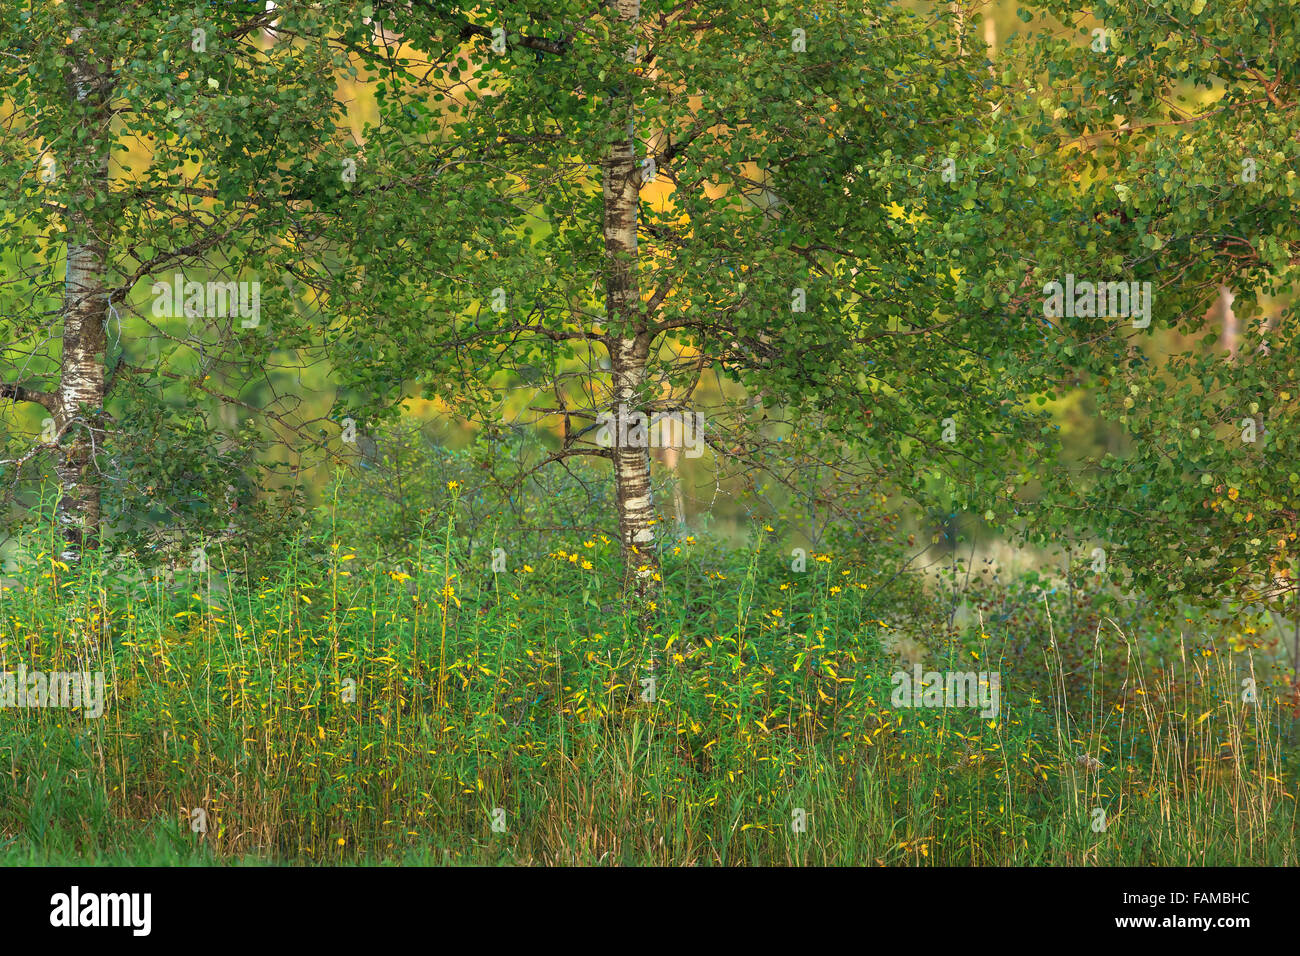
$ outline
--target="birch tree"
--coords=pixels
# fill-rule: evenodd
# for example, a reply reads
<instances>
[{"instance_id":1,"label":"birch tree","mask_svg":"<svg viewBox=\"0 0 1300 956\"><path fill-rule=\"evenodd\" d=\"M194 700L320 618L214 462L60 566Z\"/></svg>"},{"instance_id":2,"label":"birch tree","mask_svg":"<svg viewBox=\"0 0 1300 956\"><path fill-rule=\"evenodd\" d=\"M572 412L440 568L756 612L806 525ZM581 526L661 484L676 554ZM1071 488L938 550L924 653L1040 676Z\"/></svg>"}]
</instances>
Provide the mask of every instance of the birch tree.
<instances>
[{"instance_id":1,"label":"birch tree","mask_svg":"<svg viewBox=\"0 0 1300 956\"><path fill-rule=\"evenodd\" d=\"M371 42L371 28L347 5L119 4L92 0L6 4L0 22L0 257L6 270L0 296L0 410L11 424L5 470L19 477L51 459L60 491L58 510L69 561L97 542L103 523L102 495L108 482L131 480L114 465L114 448L133 422L115 420L113 409L128 380L177 401L224 403L242 415L268 415L290 430L303 424L272 393L273 366L287 362L295 328L292 247L296 234L343 184L338 165L355 152L342 124L336 79L351 67L347 47ZM38 427L22 437L18 406L35 407ZM121 497L145 503L156 490L127 485ZM159 301L175 284L175 301L160 310Z\"/></svg>"},{"instance_id":2,"label":"birch tree","mask_svg":"<svg viewBox=\"0 0 1300 956\"><path fill-rule=\"evenodd\" d=\"M331 342L358 418L373 419L416 389L492 433L513 425L554 426L556 442L538 462L519 463L514 477L581 459L608 463L615 516L631 584L644 597L656 576L657 515L645 426L661 415L692 415L713 378L740 387L705 417L703 443L716 460L783 469L788 480L824 439L854 446L840 464L895 478L913 493L937 483L958 507L1001 508L1019 460L1046 445L1019 394L1041 333L1036 322L1015 319L1025 271L1014 256L1033 211L1018 181L1021 144L1001 126L988 59L953 31L947 3L919 15L892 4L816 3L514 2L458 8L415 0L375 6L375 15L396 39L381 64L380 122L366 131L366 161L339 211L357 268L336 273L330 300L350 320L319 330ZM766 415L790 426L775 460L758 454Z\"/></svg>"}]
</instances>

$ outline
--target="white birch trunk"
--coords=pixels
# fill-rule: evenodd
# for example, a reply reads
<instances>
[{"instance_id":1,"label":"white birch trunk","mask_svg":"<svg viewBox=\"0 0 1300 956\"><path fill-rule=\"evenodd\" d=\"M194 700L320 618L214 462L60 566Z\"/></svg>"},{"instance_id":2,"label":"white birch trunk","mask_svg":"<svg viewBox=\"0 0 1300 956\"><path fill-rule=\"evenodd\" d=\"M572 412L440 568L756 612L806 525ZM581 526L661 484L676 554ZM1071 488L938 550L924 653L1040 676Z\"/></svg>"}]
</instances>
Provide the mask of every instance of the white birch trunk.
<instances>
[{"instance_id":1,"label":"white birch trunk","mask_svg":"<svg viewBox=\"0 0 1300 956\"><path fill-rule=\"evenodd\" d=\"M602 167L603 186L606 307L608 321L623 333L609 344L615 416L635 410L642 399L641 390L645 382L650 341L645 318L641 313L637 266L637 235L640 177L636 165L631 94L621 89L612 102L612 121L620 129L610 146ZM647 594L657 564L648 448L626 447L616 441L611 449L620 537L630 578L638 595ZM620 20L635 23L639 15L639 0L616 0L611 4ZM617 435L624 434L624 423L619 419Z\"/></svg>"},{"instance_id":2,"label":"white birch trunk","mask_svg":"<svg viewBox=\"0 0 1300 956\"><path fill-rule=\"evenodd\" d=\"M54 422L63 439L56 466L62 494L58 510L65 540L64 561L74 561L97 540L101 514L100 486L96 455L103 445L103 429L99 414L104 402L107 295L106 286L107 247L105 230L83 212L73 211L67 217L67 264L62 311L63 334L60 379L54 401ZM101 65L94 62L87 47L81 44L88 28L79 25L71 32L73 54L68 92L86 135L78 140L64 167L82 201L93 203L95 192L108 193L110 83Z\"/></svg>"}]
</instances>

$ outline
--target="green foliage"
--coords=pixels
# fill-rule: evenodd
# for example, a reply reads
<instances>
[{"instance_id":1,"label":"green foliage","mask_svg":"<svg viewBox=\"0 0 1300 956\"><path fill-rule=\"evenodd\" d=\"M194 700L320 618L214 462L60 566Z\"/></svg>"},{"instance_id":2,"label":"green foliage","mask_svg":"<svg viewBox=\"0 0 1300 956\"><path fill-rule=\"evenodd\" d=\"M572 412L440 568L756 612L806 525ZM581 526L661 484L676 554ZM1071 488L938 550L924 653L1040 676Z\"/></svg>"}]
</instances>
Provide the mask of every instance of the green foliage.
<instances>
[{"instance_id":1,"label":"green foliage","mask_svg":"<svg viewBox=\"0 0 1300 956\"><path fill-rule=\"evenodd\" d=\"M124 389L118 406L121 426L115 430L112 465L104 505L116 547L142 553L157 547L164 532L184 539L171 542L185 552L221 535L240 540L243 547L251 546L254 538L282 535L287 527L267 521L275 498L257 482L262 475L255 459L260 437L248 421L227 434L219 427L213 427L203 409L192 401L180 406L160 400L156 391L137 386Z\"/></svg>"},{"instance_id":2,"label":"green foliage","mask_svg":"<svg viewBox=\"0 0 1300 956\"><path fill-rule=\"evenodd\" d=\"M0 582L0 657L52 669L95 663L109 674L115 698L102 722L41 710L0 712L0 748L24 774L0 774L0 860L1077 864L1295 864L1296 734L1300 538L1300 383L1294 370L1300 8L1291 0L1242 3L1042 0L1018 12L1028 29L987 58L961 5L721 0L702 6L645 0L635 20L569 0L515 0L480 6L414 3L198 4L13 3L0 12L0 426L0 475L24 512ZM630 399L637 409L704 413L713 496L747 519L748 547L732 548L722 521L656 519L658 590L635 604L614 598L622 567L599 417L615 404L626 339L643 351ZM47 471L75 438L37 439L47 413L106 423L93 453L109 544L76 569L60 558ZM75 245L102 245L104 407L56 408L76 293L61 277ZM890 704L894 670L917 666L1002 675L1003 713L903 711ZM155 314L143 290L175 275L262 282L263 318ZM1047 308L1050 287L1067 279L1152 285L1151 320ZM1017 575L963 562L957 544L997 533L1066 547L1067 567ZM613 251L612 145L630 136L637 211L635 261ZM312 470L346 414L359 431L332 469ZM665 503L692 468L663 455L652 498ZM413 398L438 424L414 435L398 421ZM328 482L328 511L303 507L312 481ZM74 95L88 81L104 89L106 110ZM1238 327L1210 305L1231 290ZM492 807L508 808L507 833L487 829ZM193 807L212 817L206 834L187 829ZM789 830L797 808L811 809L809 834Z\"/></svg>"},{"instance_id":3,"label":"green foliage","mask_svg":"<svg viewBox=\"0 0 1300 956\"><path fill-rule=\"evenodd\" d=\"M344 188L339 171L347 122L342 81L350 69L347 46L369 35L348 4L296 4L269 11L243 4L142 3L125 12L113 3L8 3L0 14L0 46L6 57L0 88L5 135L0 138L0 243L0 383L46 396L46 409L60 423L83 410L59 406L68 346L79 341L68 316L83 292L63 281L67 250L93 235L96 265L86 280L98 291L88 308L94 323L102 313L107 346L84 359L104 378L103 407L84 410L111 425L97 441L87 481L117 483L100 489L121 501L174 492L177 500L158 502L176 521L189 522L208 510L196 500L222 484L245 484L251 449L300 425L300 406L284 396L316 381L300 346L302 286L293 286L295 235ZM158 314L153 283L171 283L177 273L192 281L261 283L261 314ZM197 432L232 408L257 413L263 430L255 443L232 452L227 440L254 436ZM41 444L35 434L7 435L6 460L27 466L15 479L49 477L34 467L65 449L32 459ZM138 527L157 516L146 509L112 516L120 528ZM102 92L102 112L74 94L89 85ZM154 393L150 413L139 404L145 386ZM201 521L188 534L208 533ZM139 442L152 429L151 445Z\"/></svg>"},{"instance_id":4,"label":"green foliage","mask_svg":"<svg viewBox=\"0 0 1300 956\"><path fill-rule=\"evenodd\" d=\"M1101 680L1093 697L1079 698L1064 643L1097 620L1081 613L1077 631L1039 627L1042 590L1031 582L979 593L986 612L982 629L949 629L947 606L905 581L882 589L881 555L813 553L805 573L791 572L771 533L757 528L751 550L730 551L687 537L662 563L668 600L645 631L630 607L599 604L621 573L617 543L578 536L538 556L513 555L506 570L483 580L465 560L458 487L443 512L423 516L413 551L397 566L373 563L359 547L370 538L355 514L330 510L255 580L228 574L218 558L204 574L180 571L174 588L157 578L141 592L99 588L44 558L16 573L0 592L0 648L29 647L28 668L66 669L80 646L108 673L112 699L100 720L52 710L5 710L0 745L28 772L5 780L0 827L18 836L2 852L8 862L99 861L774 864L1295 864L1294 767L1283 765L1275 743L1284 700L1261 676L1259 704L1244 707L1231 692L1233 675L1191 662L1179 693L1166 697L1165 678L1132 662L1126 695ZM929 669L998 670L1006 677L996 720L960 708L905 710L891 706L892 674L916 660ZM1138 615L1105 637L1109 659L1126 640L1155 640L1157 620ZM1106 808L1108 830L1092 830L1090 807ZM505 833L490 831L492 808L507 809ZM808 832L791 832L793 810L808 811ZM206 811L207 831L192 830L194 808ZM1066 616L1059 593L1048 606Z\"/></svg>"},{"instance_id":5,"label":"green foliage","mask_svg":"<svg viewBox=\"0 0 1300 956\"><path fill-rule=\"evenodd\" d=\"M1294 591L1296 512L1294 421L1300 389L1294 378L1292 300L1300 242L1295 215L1300 134L1292 104L1300 93L1300 79L1292 43L1300 13L1288 2L1151 5L1120 0L1086 6L1061 1L1040 4L1076 35L1043 37L1033 49L1025 99L1036 98L1039 142L1058 146L1067 175L1041 177L1061 218L1034 260L1036 282L1074 274L1094 280L1151 281L1155 303L1149 330L1112 318L1064 319L1049 338L1050 359L1091 393L1101 416L1123 431L1123 453L1091 455L1075 472L1055 476L1046 504L1052 531L1077 538L1084 525L1112 547L1109 577L1149 591L1217 602L1226 592L1262 600L1280 610ZM1235 291L1239 330L1230 356L1207 320L1221 285Z\"/></svg>"},{"instance_id":6,"label":"green foliage","mask_svg":"<svg viewBox=\"0 0 1300 956\"><path fill-rule=\"evenodd\" d=\"M367 157L327 244L347 236L358 265L335 274L331 295L356 321L324 321L318 331L336 350L354 415L365 422L391 413L409 381L485 429L518 419L563 437L556 454L598 454L591 424L613 402L607 354L613 339L636 330L606 312L603 285L615 265L605 260L599 168L622 122L611 117L611 96L631 91L639 161L655 161L655 181L640 180L636 273L643 302L635 317L649 339L650 368L637 402L648 409L702 409L717 460L779 470L834 451L912 494L959 508L1008 514L1030 463L1052 448L1052 434L1021 396L1044 387L1039 325L1008 309L1024 270L1016 261L1025 220L1044 216L1021 187L1025 162L1017 148L989 134L1002 126L983 58L956 54L947 22L890 5L779 4L755 18L742 3L697 10L644 3L636 31L643 59L622 58L633 37L611 16L588 17L581 30L570 7L517 1L470 14L424 10L417 21L392 20L407 44L378 85L379 122L367 129ZM776 461L753 449L760 409L796 423ZM743 384L745 397L700 387L714 378ZM959 443L940 440L947 418L957 421ZM495 28L505 29L506 52L490 47ZM948 157L958 164L955 183L942 178Z\"/></svg>"}]
</instances>

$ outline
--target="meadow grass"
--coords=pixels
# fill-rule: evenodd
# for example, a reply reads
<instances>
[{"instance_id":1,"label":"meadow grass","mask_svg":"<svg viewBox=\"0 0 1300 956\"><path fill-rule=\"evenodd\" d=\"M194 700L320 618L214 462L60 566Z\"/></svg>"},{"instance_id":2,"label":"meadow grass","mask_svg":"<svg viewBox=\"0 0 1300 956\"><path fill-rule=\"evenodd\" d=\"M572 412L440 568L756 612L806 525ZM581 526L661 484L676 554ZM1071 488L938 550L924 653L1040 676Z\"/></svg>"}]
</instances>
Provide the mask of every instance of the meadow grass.
<instances>
[{"instance_id":1,"label":"meadow grass","mask_svg":"<svg viewBox=\"0 0 1300 956\"><path fill-rule=\"evenodd\" d=\"M366 550L364 536L331 523L287 541L274 564L256 571L215 545L204 569L129 574L119 562L89 559L76 571L59 562L54 537L30 540L0 594L0 647L5 669L104 671L112 700L99 720L61 709L0 709L0 863L256 864L947 865L1296 865L1296 773L1284 676L1257 675L1258 700L1242 700L1242 673L1254 674L1254 654L1174 635L1130 634L1112 619L1078 619L1063 633L1050 601L961 627L934 594L882 590L883 571L850 555L811 554L806 573L792 573L763 529L748 550L728 552L684 534L664 550L657 600L645 611L617 598L622 569L616 541L580 537L491 573L490 559L466 557L451 513L426 515L408 558L395 562ZM891 705L891 674L922 659L927 669L1002 671L1001 706L996 720L966 708L900 709ZM1158 640L1170 651L1155 664L1145 647Z\"/></svg>"}]
</instances>

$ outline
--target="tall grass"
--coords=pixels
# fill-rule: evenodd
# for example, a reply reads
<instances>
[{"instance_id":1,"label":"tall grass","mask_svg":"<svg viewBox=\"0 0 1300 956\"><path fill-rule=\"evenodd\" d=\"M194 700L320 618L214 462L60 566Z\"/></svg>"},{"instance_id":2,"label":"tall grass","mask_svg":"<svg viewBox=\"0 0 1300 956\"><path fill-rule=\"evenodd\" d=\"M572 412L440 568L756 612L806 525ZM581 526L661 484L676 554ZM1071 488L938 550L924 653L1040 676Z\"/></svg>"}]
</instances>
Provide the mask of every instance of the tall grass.
<instances>
[{"instance_id":1,"label":"tall grass","mask_svg":"<svg viewBox=\"0 0 1300 956\"><path fill-rule=\"evenodd\" d=\"M0 649L5 669L104 670L112 699L99 720L58 709L0 709L0 862L606 864L1063 864L1296 864L1296 764L1285 742L1284 676L1255 673L1258 700L1242 701L1242 673L1252 674L1251 655L1169 634L1132 634L1102 620L1088 637L1058 634L1047 603L1044 640L1027 625L949 627L949 608L882 589L885 571L848 555L814 554L801 575L777 560L768 528L742 553L683 536L664 552L661 596L647 622L616 598L621 569L616 543L601 537L561 542L548 554L510 555L505 573L464 554L453 499L447 512L424 515L409 558L398 564L365 550L365 534L328 513L315 532L288 540L273 566L257 570L219 544L202 570L144 571L96 555L75 571L60 563L53 532L28 539L0 594ZM1005 677L997 720L963 709L895 709L889 680L902 655L933 669L1002 670ZM1139 648L1159 639L1177 650L1177 667L1153 666ZM1061 652L1090 639L1085 669ZM504 809L504 832L493 832L494 808ZM807 816L805 833L791 827L798 810Z\"/></svg>"}]
</instances>

